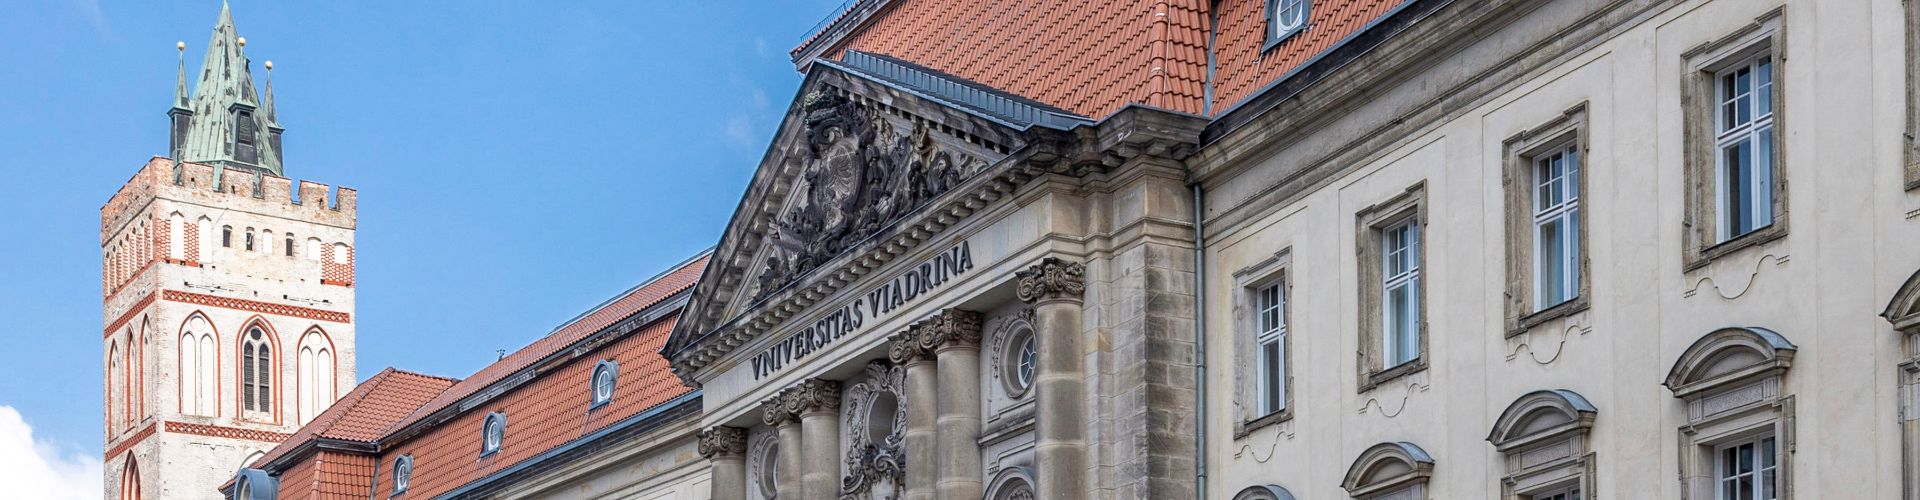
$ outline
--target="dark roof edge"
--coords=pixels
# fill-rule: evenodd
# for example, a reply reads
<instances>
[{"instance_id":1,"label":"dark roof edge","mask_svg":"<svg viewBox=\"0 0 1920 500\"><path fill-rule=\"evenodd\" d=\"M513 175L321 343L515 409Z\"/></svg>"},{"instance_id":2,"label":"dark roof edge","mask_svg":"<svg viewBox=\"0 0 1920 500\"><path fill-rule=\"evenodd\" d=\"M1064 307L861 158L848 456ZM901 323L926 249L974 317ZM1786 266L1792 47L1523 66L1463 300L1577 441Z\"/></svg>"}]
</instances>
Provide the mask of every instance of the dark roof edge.
<instances>
[{"instance_id":1,"label":"dark roof edge","mask_svg":"<svg viewBox=\"0 0 1920 500\"><path fill-rule=\"evenodd\" d=\"M1025 97L893 57L858 51L848 51L842 61L821 60L817 63L942 105L973 114L1016 130L1025 130L1038 126L1060 130L1068 130L1076 126L1092 124L1092 120Z\"/></svg>"},{"instance_id":2,"label":"dark roof edge","mask_svg":"<svg viewBox=\"0 0 1920 500\"><path fill-rule=\"evenodd\" d=\"M558 365L592 353L614 340L635 333L685 307L695 287L689 286L673 294L555 351L457 401L435 410L424 417L381 438L379 442L383 448L408 441L424 433L427 429L463 414L492 400L512 392Z\"/></svg>"},{"instance_id":3,"label":"dark roof edge","mask_svg":"<svg viewBox=\"0 0 1920 500\"><path fill-rule=\"evenodd\" d=\"M1453 2L1455 0L1408 0L1311 58L1305 63L1263 87L1252 95L1231 106L1217 116L1201 134L1200 143L1202 148L1240 129L1301 92L1319 83L1337 70L1362 57L1403 31Z\"/></svg>"},{"instance_id":4,"label":"dark roof edge","mask_svg":"<svg viewBox=\"0 0 1920 500\"><path fill-rule=\"evenodd\" d=\"M526 478L550 471L564 464L604 450L615 444L644 434L685 418L698 418L702 405L702 392L696 389L671 400L624 419L614 424L546 451L501 470L475 480L455 489L433 497L435 500L479 496L510 486Z\"/></svg>"},{"instance_id":5,"label":"dark roof edge","mask_svg":"<svg viewBox=\"0 0 1920 500\"><path fill-rule=\"evenodd\" d=\"M879 17L879 13L897 2L894 0L849 0L828 17L819 23L804 36L797 46L789 51L789 56L797 71L805 73L809 70L812 63L824 60L820 57L844 40L850 35L861 30L871 21Z\"/></svg>"}]
</instances>

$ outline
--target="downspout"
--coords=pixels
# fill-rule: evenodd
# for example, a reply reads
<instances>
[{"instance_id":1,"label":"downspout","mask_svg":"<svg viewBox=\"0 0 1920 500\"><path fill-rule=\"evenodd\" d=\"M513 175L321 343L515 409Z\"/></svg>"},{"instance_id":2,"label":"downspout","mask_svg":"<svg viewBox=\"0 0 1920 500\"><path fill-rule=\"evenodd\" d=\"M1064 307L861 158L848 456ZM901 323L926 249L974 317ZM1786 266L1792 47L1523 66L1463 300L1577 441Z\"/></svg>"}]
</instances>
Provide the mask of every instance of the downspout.
<instances>
[{"instance_id":1,"label":"downspout","mask_svg":"<svg viewBox=\"0 0 1920 500\"><path fill-rule=\"evenodd\" d=\"M377 500L378 485L379 481L381 461L378 452L374 453L375 463L373 469L373 473L370 479L369 494L369 500Z\"/></svg>"},{"instance_id":2,"label":"downspout","mask_svg":"<svg viewBox=\"0 0 1920 500\"><path fill-rule=\"evenodd\" d=\"M1191 184L1193 204L1194 266L1195 312L1194 317L1195 345L1196 400L1200 402L1196 407L1196 494L1198 500L1205 500L1207 492L1207 425L1208 421L1207 362L1207 338L1205 322L1207 308L1205 280L1206 273L1204 213L1204 188L1198 183Z\"/></svg>"},{"instance_id":3,"label":"downspout","mask_svg":"<svg viewBox=\"0 0 1920 500\"><path fill-rule=\"evenodd\" d=\"M1193 208L1195 317L1194 323L1195 347L1196 399L1199 403L1196 408L1195 454L1196 474L1196 500L1207 500L1207 424L1208 420L1207 375L1206 295L1205 278L1206 272L1204 214L1204 190L1199 182L1190 184L1192 191ZM1208 16L1208 39L1206 49L1206 76L1203 85L1202 115L1212 119L1214 105L1218 0L1209 3Z\"/></svg>"}]
</instances>

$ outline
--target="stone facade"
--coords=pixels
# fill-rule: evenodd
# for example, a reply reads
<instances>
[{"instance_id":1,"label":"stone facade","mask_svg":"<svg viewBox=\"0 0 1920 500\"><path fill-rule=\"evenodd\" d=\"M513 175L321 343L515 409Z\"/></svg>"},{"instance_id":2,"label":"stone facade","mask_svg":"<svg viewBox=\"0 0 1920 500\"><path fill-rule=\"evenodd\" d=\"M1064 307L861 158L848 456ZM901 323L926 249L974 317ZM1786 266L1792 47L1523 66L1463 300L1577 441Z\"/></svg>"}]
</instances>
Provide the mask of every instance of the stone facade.
<instances>
[{"instance_id":1,"label":"stone facade","mask_svg":"<svg viewBox=\"0 0 1920 500\"><path fill-rule=\"evenodd\" d=\"M815 489L823 467L858 485L897 465L900 498L1721 498L1920 498L1912 342L1920 285L1913 285L1911 162L1917 13L1907 2L1670 0L1310 2L1304 31L1269 35L1250 13L1290 2L1166 2L1144 12L1170 38L1198 25L1206 60L1224 64L1202 99L1142 98L1131 103L1201 103L1197 109L1114 106L1112 89L1062 89L1049 75L993 68L1094 64L987 28L925 38L927 22L1003 26L1002 7L1053 15L1047 2L1004 2L993 7L914 0L857 2L794 50L806 79L665 353L682 379L705 391L703 428L741 430L742 458L715 463L717 498L887 498L872 488ZM882 224L824 246L786 228L828 217L812 207L898 191L837 158L888 158L887 141L820 142L841 134L817 117L816 96L831 96L878 129L985 163L891 211ZM876 404L841 413L835 431L764 412L763 401L821 381L860 385L872 371L903 374L896 426L874 426ZM925 340L943 320L979 315L979 345L946 357ZM1146 87L1189 76L1173 51L1138 80ZM1018 32L1071 45L1105 37L1043 30ZM1130 31L1095 22L1078 27L1129 41ZM830 435L844 460L812 460ZM804 255L770 282L762 269ZM1727 476L1739 456L1749 459L1748 476Z\"/></svg>"}]
</instances>

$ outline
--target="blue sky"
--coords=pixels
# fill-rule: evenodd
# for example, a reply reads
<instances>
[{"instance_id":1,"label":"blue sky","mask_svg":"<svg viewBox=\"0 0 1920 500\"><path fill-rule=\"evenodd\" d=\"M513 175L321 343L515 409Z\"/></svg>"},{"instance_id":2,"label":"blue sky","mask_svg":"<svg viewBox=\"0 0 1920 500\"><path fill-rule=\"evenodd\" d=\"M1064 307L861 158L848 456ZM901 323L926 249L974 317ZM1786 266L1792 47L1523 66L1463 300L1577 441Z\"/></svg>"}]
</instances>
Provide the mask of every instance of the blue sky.
<instances>
[{"instance_id":1,"label":"blue sky","mask_svg":"<svg viewBox=\"0 0 1920 500\"><path fill-rule=\"evenodd\" d=\"M436 374L463 376L614 294L714 244L800 80L785 52L843 0L531 1L394 2L390 1L260 2L240 0L232 8L259 79L261 62L271 60L289 176L359 189L357 332L361 378L392 365ZM175 41L187 42L189 67L198 65L220 2L29 0L10 4L0 24L0 119L0 243L0 314L7 318L0 336L0 405L17 409L42 443L98 456L101 440L98 209L147 158L165 152L165 115L175 76Z\"/></svg>"}]
</instances>

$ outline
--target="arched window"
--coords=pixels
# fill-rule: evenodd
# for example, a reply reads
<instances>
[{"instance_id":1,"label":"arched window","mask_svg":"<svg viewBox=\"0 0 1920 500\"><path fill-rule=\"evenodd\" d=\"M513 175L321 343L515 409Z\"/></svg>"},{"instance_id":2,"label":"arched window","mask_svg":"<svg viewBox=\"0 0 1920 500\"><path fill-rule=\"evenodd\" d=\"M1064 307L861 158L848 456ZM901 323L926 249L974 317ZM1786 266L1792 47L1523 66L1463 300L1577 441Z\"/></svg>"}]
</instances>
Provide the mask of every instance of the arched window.
<instances>
[{"instance_id":1,"label":"arched window","mask_svg":"<svg viewBox=\"0 0 1920 500\"><path fill-rule=\"evenodd\" d=\"M1506 473L1501 481L1503 498L1518 498L1544 500L1569 500L1582 498L1594 490L1588 471L1593 465L1588 435L1597 414L1596 408L1578 393L1563 389L1536 391L1519 397L1500 415L1487 440L1505 457Z\"/></svg>"},{"instance_id":2,"label":"arched window","mask_svg":"<svg viewBox=\"0 0 1920 500\"><path fill-rule=\"evenodd\" d=\"M310 421L323 411L336 399L336 368L331 342L323 331L316 328L303 335L300 342L297 375L299 417L301 424Z\"/></svg>"},{"instance_id":3,"label":"arched window","mask_svg":"<svg viewBox=\"0 0 1920 500\"><path fill-rule=\"evenodd\" d=\"M130 327L124 337L124 348L121 361L121 392L116 396L120 398L122 427L130 427L134 418L135 408L133 401L133 388L135 381L135 374L138 369L136 362L136 352L138 347L134 340L133 333Z\"/></svg>"},{"instance_id":4,"label":"arched window","mask_svg":"<svg viewBox=\"0 0 1920 500\"><path fill-rule=\"evenodd\" d=\"M1267 4L1268 32L1266 47L1270 47L1301 31L1306 28L1311 0L1269 0Z\"/></svg>"},{"instance_id":5,"label":"arched window","mask_svg":"<svg viewBox=\"0 0 1920 500\"><path fill-rule=\"evenodd\" d=\"M180 377L178 412L190 415L215 416L216 408L218 361L215 349L215 333L211 324L203 314L195 311L181 326L178 347L178 373Z\"/></svg>"},{"instance_id":6,"label":"arched window","mask_svg":"<svg viewBox=\"0 0 1920 500\"><path fill-rule=\"evenodd\" d=\"M255 229L250 227L246 229L244 237L244 250L250 252L255 250Z\"/></svg>"},{"instance_id":7,"label":"arched window","mask_svg":"<svg viewBox=\"0 0 1920 500\"><path fill-rule=\"evenodd\" d=\"M262 239L260 244L260 248L263 253L271 254L273 250L273 244L275 241L275 232L269 229L262 229Z\"/></svg>"},{"instance_id":8,"label":"arched window","mask_svg":"<svg viewBox=\"0 0 1920 500\"><path fill-rule=\"evenodd\" d=\"M1434 461L1423 449L1411 443L1395 442L1374 445L1362 453L1349 468L1342 485L1352 498L1363 500L1424 500L1428 498L1427 485L1433 473Z\"/></svg>"},{"instance_id":9,"label":"arched window","mask_svg":"<svg viewBox=\"0 0 1920 500\"><path fill-rule=\"evenodd\" d=\"M1296 498L1286 489L1276 485L1259 485L1245 488L1236 494L1232 500L1293 500Z\"/></svg>"},{"instance_id":10,"label":"arched window","mask_svg":"<svg viewBox=\"0 0 1920 500\"><path fill-rule=\"evenodd\" d=\"M140 477L137 461L130 452L125 460L125 464L120 484L120 500L142 500L142 495Z\"/></svg>"},{"instance_id":11,"label":"arched window","mask_svg":"<svg viewBox=\"0 0 1920 500\"><path fill-rule=\"evenodd\" d=\"M273 363L271 337L264 332L260 326L255 325L248 328L242 341L241 358L242 407L244 412L264 414L258 416L271 416L272 408Z\"/></svg>"},{"instance_id":12,"label":"arched window","mask_svg":"<svg viewBox=\"0 0 1920 500\"><path fill-rule=\"evenodd\" d=\"M408 489L414 462L414 458L410 454L399 457L395 461L392 476L394 494L404 493Z\"/></svg>"},{"instance_id":13,"label":"arched window","mask_svg":"<svg viewBox=\"0 0 1920 500\"><path fill-rule=\"evenodd\" d=\"M202 217L197 220L199 241L198 248L198 254L195 259L201 262L210 262L213 248L212 239L214 235L211 218Z\"/></svg>"},{"instance_id":14,"label":"arched window","mask_svg":"<svg viewBox=\"0 0 1920 500\"><path fill-rule=\"evenodd\" d=\"M118 423L121 410L118 396L121 389L121 376L122 366L120 362L120 348L118 340L110 342L107 353L107 385L106 400L107 419L110 433L118 428L112 424Z\"/></svg>"},{"instance_id":15,"label":"arched window","mask_svg":"<svg viewBox=\"0 0 1920 500\"><path fill-rule=\"evenodd\" d=\"M251 468L241 468L233 481L235 494L230 500L275 500L278 496L278 480L261 469Z\"/></svg>"},{"instance_id":16,"label":"arched window","mask_svg":"<svg viewBox=\"0 0 1920 500\"><path fill-rule=\"evenodd\" d=\"M226 248L231 248L232 244L233 229L231 225L222 226L221 237L221 247Z\"/></svg>"},{"instance_id":17,"label":"arched window","mask_svg":"<svg viewBox=\"0 0 1920 500\"><path fill-rule=\"evenodd\" d=\"M321 241L317 238L309 237L306 241L304 252L307 259L311 261L319 261L322 253L321 248Z\"/></svg>"},{"instance_id":18,"label":"arched window","mask_svg":"<svg viewBox=\"0 0 1920 500\"><path fill-rule=\"evenodd\" d=\"M1011 467L1004 469L989 482L985 498L992 500L1034 500L1036 496L1031 477L1024 467Z\"/></svg>"},{"instance_id":19,"label":"arched window","mask_svg":"<svg viewBox=\"0 0 1920 500\"><path fill-rule=\"evenodd\" d=\"M337 264L345 264L349 263L351 249L347 245L340 243L335 243L333 246L332 261Z\"/></svg>"},{"instance_id":20,"label":"arched window","mask_svg":"<svg viewBox=\"0 0 1920 500\"><path fill-rule=\"evenodd\" d=\"M492 412L486 415L483 425L483 437L481 453L482 457L490 456L498 452L504 441L504 429L506 425L506 414L499 412Z\"/></svg>"},{"instance_id":21,"label":"arched window","mask_svg":"<svg viewBox=\"0 0 1920 500\"><path fill-rule=\"evenodd\" d=\"M1779 333L1756 327L1729 327L1704 335L1682 353L1671 369L1664 385L1686 404L1686 423L1679 428L1683 445L1680 458L1680 472L1687 498L1758 499L1791 487L1791 469L1779 465L1790 461L1794 444L1792 396L1784 391L1783 377L1791 365L1798 348ZM1778 497L1791 498L1789 491Z\"/></svg>"},{"instance_id":22,"label":"arched window","mask_svg":"<svg viewBox=\"0 0 1920 500\"><path fill-rule=\"evenodd\" d=\"M295 243L296 239L294 233L287 233L284 238L284 255L288 257L293 257L295 254Z\"/></svg>"},{"instance_id":23,"label":"arched window","mask_svg":"<svg viewBox=\"0 0 1920 500\"><path fill-rule=\"evenodd\" d=\"M1006 361L1003 365L1002 379L1006 382L1006 390L1011 397L1022 397L1032 385L1036 371L1036 348L1031 328L1018 329L1004 347L1008 350L1003 356Z\"/></svg>"},{"instance_id":24,"label":"arched window","mask_svg":"<svg viewBox=\"0 0 1920 500\"><path fill-rule=\"evenodd\" d=\"M610 403L612 399L616 381L618 368L617 362L610 360L602 360L596 364L591 376L590 386L591 390L591 400L590 409L596 409Z\"/></svg>"}]
</instances>

